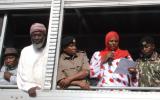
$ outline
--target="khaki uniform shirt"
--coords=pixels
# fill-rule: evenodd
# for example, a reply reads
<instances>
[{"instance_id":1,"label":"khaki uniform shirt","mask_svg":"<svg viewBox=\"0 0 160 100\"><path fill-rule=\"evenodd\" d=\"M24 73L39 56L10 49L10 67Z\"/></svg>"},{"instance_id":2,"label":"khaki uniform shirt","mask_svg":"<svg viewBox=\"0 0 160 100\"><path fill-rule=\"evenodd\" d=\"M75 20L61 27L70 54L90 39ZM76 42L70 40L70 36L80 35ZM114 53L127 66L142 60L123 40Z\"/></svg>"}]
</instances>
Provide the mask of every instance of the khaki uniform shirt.
<instances>
[{"instance_id":1,"label":"khaki uniform shirt","mask_svg":"<svg viewBox=\"0 0 160 100\"><path fill-rule=\"evenodd\" d=\"M152 58L140 58L137 60L138 66L137 66L139 70L139 86L144 87L159 87L160 85L160 58L157 52L154 52L151 57Z\"/></svg>"},{"instance_id":2,"label":"khaki uniform shirt","mask_svg":"<svg viewBox=\"0 0 160 100\"><path fill-rule=\"evenodd\" d=\"M75 56L71 57L70 58L67 54L63 53L60 55L58 70L57 82L62 79L64 78L75 74L83 69L85 69L89 70L89 64L88 60L89 61L87 56L86 53L81 51L82 52L77 52Z\"/></svg>"}]
</instances>

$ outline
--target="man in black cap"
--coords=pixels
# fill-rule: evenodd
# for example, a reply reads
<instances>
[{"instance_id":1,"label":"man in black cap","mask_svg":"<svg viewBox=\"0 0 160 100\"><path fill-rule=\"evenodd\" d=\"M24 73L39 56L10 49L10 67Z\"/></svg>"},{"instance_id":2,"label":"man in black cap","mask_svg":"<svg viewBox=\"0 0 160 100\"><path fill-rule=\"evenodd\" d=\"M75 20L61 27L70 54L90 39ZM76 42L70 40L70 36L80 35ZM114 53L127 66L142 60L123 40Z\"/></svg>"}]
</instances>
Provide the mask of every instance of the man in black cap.
<instances>
[{"instance_id":1,"label":"man in black cap","mask_svg":"<svg viewBox=\"0 0 160 100\"><path fill-rule=\"evenodd\" d=\"M70 86L78 86L83 89L89 89L89 84L87 80L85 79L89 74L89 65L88 58L85 52L81 51L78 51L76 45L76 41L74 37L70 36L67 36L62 39L61 47L61 51L62 51L60 56L58 70L57 82L58 86L60 86L61 89L65 89L69 87Z\"/></svg>"},{"instance_id":2,"label":"man in black cap","mask_svg":"<svg viewBox=\"0 0 160 100\"><path fill-rule=\"evenodd\" d=\"M140 49L141 53L139 58L137 60L137 65L139 76L139 86L144 87L159 87L160 85L160 58L158 53L156 52L155 47L155 43L153 38L148 36L144 37L140 40Z\"/></svg>"},{"instance_id":3,"label":"man in black cap","mask_svg":"<svg viewBox=\"0 0 160 100\"><path fill-rule=\"evenodd\" d=\"M0 74L0 84L3 85L15 85L17 84L16 80L17 76L16 78L17 71L18 57L18 53L16 49L14 48L6 48L4 54L4 64L1 69Z\"/></svg>"}]
</instances>

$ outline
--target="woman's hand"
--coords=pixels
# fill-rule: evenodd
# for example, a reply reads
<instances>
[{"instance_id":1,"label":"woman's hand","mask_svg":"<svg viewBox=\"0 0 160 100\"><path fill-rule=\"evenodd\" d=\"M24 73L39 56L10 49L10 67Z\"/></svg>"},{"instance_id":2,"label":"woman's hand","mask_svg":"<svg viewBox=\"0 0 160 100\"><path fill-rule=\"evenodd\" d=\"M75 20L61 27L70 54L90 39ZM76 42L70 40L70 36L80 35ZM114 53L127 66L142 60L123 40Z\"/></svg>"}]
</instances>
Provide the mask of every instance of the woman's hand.
<instances>
[{"instance_id":1,"label":"woman's hand","mask_svg":"<svg viewBox=\"0 0 160 100\"><path fill-rule=\"evenodd\" d=\"M108 61L110 59L114 59L114 54L111 50L110 52L103 56L102 57L102 63L104 63Z\"/></svg>"}]
</instances>

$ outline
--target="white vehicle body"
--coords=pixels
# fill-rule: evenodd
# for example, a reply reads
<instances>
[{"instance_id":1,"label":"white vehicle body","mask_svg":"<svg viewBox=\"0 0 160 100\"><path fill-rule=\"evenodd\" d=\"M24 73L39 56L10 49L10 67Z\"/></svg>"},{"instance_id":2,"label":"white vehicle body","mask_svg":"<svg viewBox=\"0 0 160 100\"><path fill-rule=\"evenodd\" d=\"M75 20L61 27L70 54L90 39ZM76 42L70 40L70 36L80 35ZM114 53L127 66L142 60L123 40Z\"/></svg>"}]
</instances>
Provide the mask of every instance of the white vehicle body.
<instances>
[{"instance_id":1,"label":"white vehicle body","mask_svg":"<svg viewBox=\"0 0 160 100\"><path fill-rule=\"evenodd\" d=\"M159 87L125 87L127 88L110 87L100 88L96 87L92 87L93 90L81 90L76 88L76 90L74 87L67 90L61 90L57 89L56 82L57 69L58 65L58 61L60 50L60 46L62 34L63 24L64 10L69 9L88 9L109 8L107 9L114 8L118 8L125 7L123 8L132 7L137 7L137 6L142 8L147 6L155 7L160 6L160 0L152 0L154 1L148 0L0 0L0 9L1 13L0 26L1 31L0 38L0 52L1 52L0 56L2 56L3 49L5 46L6 28L8 24L10 18L10 14L12 18L10 19L14 22L13 18L17 19L15 17L21 18L21 15L23 18L23 11L30 12L33 10L37 11L37 10L41 12L41 10L45 9L46 10L47 8L47 14L49 9L50 11L50 17L49 19L47 45L49 50L48 55L48 60L46 68L46 72L45 89L43 90L38 90L37 93L37 97L33 98L28 96L28 94L18 89L17 90L17 86L12 86L0 85L0 94L1 100L76 100L112 100L160 100L160 92L158 92L160 89ZM126 89L126 91L119 91L118 89ZM31 19L34 15L39 16L38 11L37 15L33 13ZM110 91L110 89L117 89L116 91ZM118 13L114 11L110 13ZM43 17L42 15L42 19L37 19L42 21ZM146 90L150 90L148 92L144 91ZM78 16L82 16L80 13ZM16 12L20 12L20 14L18 13ZM156 11L158 10L153 10ZM146 12L141 12L144 13ZM20 49L22 48L21 46Z\"/></svg>"}]
</instances>

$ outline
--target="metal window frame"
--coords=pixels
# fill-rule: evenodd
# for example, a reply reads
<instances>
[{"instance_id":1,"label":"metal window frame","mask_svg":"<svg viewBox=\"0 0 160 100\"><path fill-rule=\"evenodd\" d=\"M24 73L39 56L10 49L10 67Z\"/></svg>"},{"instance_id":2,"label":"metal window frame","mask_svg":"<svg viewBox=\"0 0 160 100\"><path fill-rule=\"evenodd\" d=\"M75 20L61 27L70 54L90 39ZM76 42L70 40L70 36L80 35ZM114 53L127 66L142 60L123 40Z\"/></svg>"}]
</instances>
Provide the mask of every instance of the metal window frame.
<instances>
[{"instance_id":1,"label":"metal window frame","mask_svg":"<svg viewBox=\"0 0 160 100\"><path fill-rule=\"evenodd\" d=\"M61 35L62 29L63 13L63 7L64 1L62 0L52 0L52 4L50 5L52 5L50 15L49 26L48 30L47 43L48 55L48 59L47 63L45 77L46 75L45 80L44 89L51 89L55 90L56 88L56 79L58 63L59 56L60 50Z\"/></svg>"},{"instance_id":2,"label":"metal window frame","mask_svg":"<svg viewBox=\"0 0 160 100\"><path fill-rule=\"evenodd\" d=\"M160 1L158 0L150 1L152 0L133 0L135 1L131 0L64 0L64 8L76 8L93 7L113 7L130 6L139 6L156 5L160 5ZM24 9L37 9L50 8L51 6L51 1L53 0L46 0L44 1L40 0L34 1L30 1L26 0L20 1L16 0L18 1L1 1L0 4L0 10L7 10Z\"/></svg>"},{"instance_id":3,"label":"metal window frame","mask_svg":"<svg viewBox=\"0 0 160 100\"><path fill-rule=\"evenodd\" d=\"M142 1L138 0L133 0L135 1L129 0L65 0L64 7L65 8L82 8L87 7L85 8L94 7L115 7L130 6L143 6L156 5L160 5L160 1L158 0L151 1L147 0L140 0Z\"/></svg>"},{"instance_id":4,"label":"metal window frame","mask_svg":"<svg viewBox=\"0 0 160 100\"><path fill-rule=\"evenodd\" d=\"M2 52L3 48L4 40L6 29L8 19L8 15L6 14L4 14L3 23L1 32L0 41L0 57L2 57Z\"/></svg>"},{"instance_id":5,"label":"metal window frame","mask_svg":"<svg viewBox=\"0 0 160 100\"><path fill-rule=\"evenodd\" d=\"M68 8L81 8L98 7L113 7L130 6L139 6L156 5L160 5L160 1L158 0L151 1L147 0L139 1L140 0L133 1L125 0L121 0L124 2L120 2L119 0L100 0L60 0L63 1L61 9L61 12L65 9ZM54 50L55 53L53 54L55 55L52 63L54 64L54 73L52 82L53 82L52 86L50 86L52 84L48 84L49 86L50 87L46 87L47 89L51 89L55 90L56 88L56 81L57 71L59 55L60 51L60 47L62 31L63 13L62 13L61 13L60 20L58 27L58 32L57 37L55 34L53 38L52 36L53 40L56 40L56 48ZM8 3L7 8L5 5L5 8L0 8L0 10L4 10L27 9L36 9L49 8L51 4L49 3L51 2L46 2L47 3L43 4L45 2L38 3L35 2L35 3L31 5L30 6L31 2L29 3L20 3L13 5L12 3ZM0 39L0 52L2 52L3 44L5 33L6 26L7 22L7 14L4 15L4 20L2 29L2 33ZM50 28L53 26L51 22L50 22L49 23L49 29L48 33L50 34L52 29ZM50 20L51 21L52 18L50 16ZM0 4L3 5L1 2ZM57 0L52 0L55 1ZM0 55L1 57L1 53ZM52 67L51 69L53 69ZM8 9L5 9L6 8Z\"/></svg>"},{"instance_id":6,"label":"metal window frame","mask_svg":"<svg viewBox=\"0 0 160 100\"><path fill-rule=\"evenodd\" d=\"M62 7L62 11L68 8L90 8L95 7L93 8L98 7L109 7L107 8L114 7L120 7L124 6L122 7L133 6L145 6L156 5L160 5L160 1L152 2L154 1L140 1L136 0L138 1L126 2L128 1L124 2L113 2L111 1L107 2L104 0L98 0L100 1L94 0L96 1L92 0L64 0L64 3ZM57 88L56 83L57 72L58 64L60 49L60 45L61 41L60 41L62 33L61 32L62 28L63 20L60 20L60 25L57 39L56 54L54 66L54 71L52 88L50 89L54 90L58 90L60 88ZM159 91L160 89L160 87L91 87L91 89L96 90L100 89L100 90L117 89L135 90L152 90ZM79 90L79 87L70 87L72 88L68 88L68 90ZM63 13L60 15L63 16ZM58 91L62 91L64 90L60 90ZM95 2L92 2L93 1ZM91 2L93 3L90 3Z\"/></svg>"}]
</instances>

